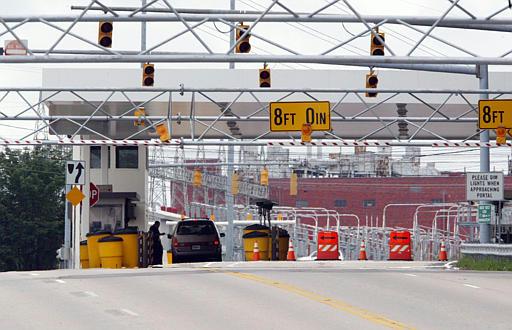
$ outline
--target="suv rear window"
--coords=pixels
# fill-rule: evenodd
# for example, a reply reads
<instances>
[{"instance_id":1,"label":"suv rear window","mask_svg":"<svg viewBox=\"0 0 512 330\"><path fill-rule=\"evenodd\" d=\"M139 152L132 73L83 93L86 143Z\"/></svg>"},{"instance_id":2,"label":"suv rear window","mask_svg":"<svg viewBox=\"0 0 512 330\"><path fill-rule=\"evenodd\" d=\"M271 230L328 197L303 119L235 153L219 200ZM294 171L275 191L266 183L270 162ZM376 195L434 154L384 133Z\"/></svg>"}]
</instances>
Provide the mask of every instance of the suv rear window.
<instances>
[{"instance_id":1,"label":"suv rear window","mask_svg":"<svg viewBox=\"0 0 512 330\"><path fill-rule=\"evenodd\" d=\"M185 221L178 224L177 235L211 235L216 233L215 229L214 224L209 221Z\"/></svg>"}]
</instances>

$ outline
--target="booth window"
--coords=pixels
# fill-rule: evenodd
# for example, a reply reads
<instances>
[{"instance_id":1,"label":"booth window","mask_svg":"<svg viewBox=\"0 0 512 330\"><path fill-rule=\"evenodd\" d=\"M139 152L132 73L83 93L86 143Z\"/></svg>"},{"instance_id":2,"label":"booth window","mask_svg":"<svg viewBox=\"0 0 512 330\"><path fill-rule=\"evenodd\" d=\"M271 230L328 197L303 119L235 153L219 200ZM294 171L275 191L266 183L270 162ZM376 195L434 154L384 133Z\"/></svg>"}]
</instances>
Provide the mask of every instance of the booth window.
<instances>
[{"instance_id":1,"label":"booth window","mask_svg":"<svg viewBox=\"0 0 512 330\"><path fill-rule=\"evenodd\" d=\"M138 147L126 146L121 147L116 147L116 168L123 168L138 169Z\"/></svg>"},{"instance_id":2,"label":"booth window","mask_svg":"<svg viewBox=\"0 0 512 330\"><path fill-rule=\"evenodd\" d=\"M365 208L368 207L375 207L376 203L375 200L371 199L373 200L365 200L363 201L363 205Z\"/></svg>"},{"instance_id":3,"label":"booth window","mask_svg":"<svg viewBox=\"0 0 512 330\"><path fill-rule=\"evenodd\" d=\"M101 147L99 146L91 146L90 149L90 168L101 168Z\"/></svg>"},{"instance_id":4,"label":"booth window","mask_svg":"<svg viewBox=\"0 0 512 330\"><path fill-rule=\"evenodd\" d=\"M347 205L347 201L345 200L335 200L335 207L341 208L342 207L346 207Z\"/></svg>"}]
</instances>

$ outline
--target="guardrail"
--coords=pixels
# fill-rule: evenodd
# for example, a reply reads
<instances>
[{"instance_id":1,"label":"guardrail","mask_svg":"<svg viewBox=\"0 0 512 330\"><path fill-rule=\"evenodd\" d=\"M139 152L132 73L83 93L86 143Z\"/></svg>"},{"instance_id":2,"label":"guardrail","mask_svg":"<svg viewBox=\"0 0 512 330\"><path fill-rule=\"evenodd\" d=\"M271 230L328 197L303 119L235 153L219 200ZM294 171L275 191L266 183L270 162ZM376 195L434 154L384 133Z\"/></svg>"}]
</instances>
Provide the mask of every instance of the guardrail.
<instances>
[{"instance_id":1,"label":"guardrail","mask_svg":"<svg viewBox=\"0 0 512 330\"><path fill-rule=\"evenodd\" d=\"M461 255L478 255L487 256L512 257L512 244L461 244Z\"/></svg>"}]
</instances>

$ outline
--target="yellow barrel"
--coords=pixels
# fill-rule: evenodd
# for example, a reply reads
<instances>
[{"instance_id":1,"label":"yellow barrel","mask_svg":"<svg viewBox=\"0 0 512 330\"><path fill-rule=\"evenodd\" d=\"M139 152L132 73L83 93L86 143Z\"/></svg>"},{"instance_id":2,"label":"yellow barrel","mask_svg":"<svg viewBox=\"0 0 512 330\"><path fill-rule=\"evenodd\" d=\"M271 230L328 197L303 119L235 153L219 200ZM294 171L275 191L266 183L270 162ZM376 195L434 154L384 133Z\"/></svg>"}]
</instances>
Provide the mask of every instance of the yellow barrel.
<instances>
[{"instance_id":1,"label":"yellow barrel","mask_svg":"<svg viewBox=\"0 0 512 330\"><path fill-rule=\"evenodd\" d=\"M82 269L90 268L89 267L89 260L88 253L87 240L85 240L80 242L80 264Z\"/></svg>"},{"instance_id":2,"label":"yellow barrel","mask_svg":"<svg viewBox=\"0 0 512 330\"><path fill-rule=\"evenodd\" d=\"M98 240L99 248L99 254L101 262L101 268L121 268L123 259L123 239L119 237L109 236L110 237L105 237Z\"/></svg>"},{"instance_id":3,"label":"yellow barrel","mask_svg":"<svg viewBox=\"0 0 512 330\"><path fill-rule=\"evenodd\" d=\"M172 255L172 251L170 250L167 251L167 256L168 264L172 264L173 262L172 263L173 258Z\"/></svg>"},{"instance_id":4,"label":"yellow barrel","mask_svg":"<svg viewBox=\"0 0 512 330\"><path fill-rule=\"evenodd\" d=\"M139 263L139 237L138 233L137 228L125 228L114 232L114 235L123 239L123 261L122 263L123 267L132 268L138 267Z\"/></svg>"},{"instance_id":5,"label":"yellow barrel","mask_svg":"<svg viewBox=\"0 0 512 330\"><path fill-rule=\"evenodd\" d=\"M266 226L258 224L255 224L248 226L243 229L243 235L248 234L252 232L260 232L268 234L270 234L270 228Z\"/></svg>"},{"instance_id":6,"label":"yellow barrel","mask_svg":"<svg viewBox=\"0 0 512 330\"><path fill-rule=\"evenodd\" d=\"M101 266L98 248L98 240L111 235L111 232L107 231L100 231L98 232L89 233L86 235L87 239L87 245L89 261L89 268L100 268Z\"/></svg>"},{"instance_id":7,"label":"yellow barrel","mask_svg":"<svg viewBox=\"0 0 512 330\"><path fill-rule=\"evenodd\" d=\"M257 242L259 247L260 255L260 260L269 260L269 237L267 233L258 232L254 231L243 235L244 246L245 258L246 261L253 261L253 257L254 243Z\"/></svg>"}]
</instances>

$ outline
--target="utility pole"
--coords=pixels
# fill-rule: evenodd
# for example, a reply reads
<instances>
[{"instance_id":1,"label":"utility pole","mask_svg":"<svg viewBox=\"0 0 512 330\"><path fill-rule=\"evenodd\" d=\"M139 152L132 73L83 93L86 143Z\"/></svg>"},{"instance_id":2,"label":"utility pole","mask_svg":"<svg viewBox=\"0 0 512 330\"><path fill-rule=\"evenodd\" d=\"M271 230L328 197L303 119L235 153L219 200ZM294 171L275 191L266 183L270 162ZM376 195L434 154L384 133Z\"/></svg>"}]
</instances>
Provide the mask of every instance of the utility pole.
<instances>
[{"instance_id":1,"label":"utility pole","mask_svg":"<svg viewBox=\"0 0 512 330\"><path fill-rule=\"evenodd\" d=\"M480 147L480 172L490 172L490 149L487 147ZM488 65L484 64L477 67L479 81L479 85L480 89L489 89ZM480 243L490 243L491 236L490 229L490 224L485 224L479 223L480 237ZM489 130L483 130L480 134L480 142L485 144L489 142ZM480 100L485 100L489 98L489 94L484 93L480 95ZM488 202L481 201L480 204L488 204Z\"/></svg>"}]
</instances>

